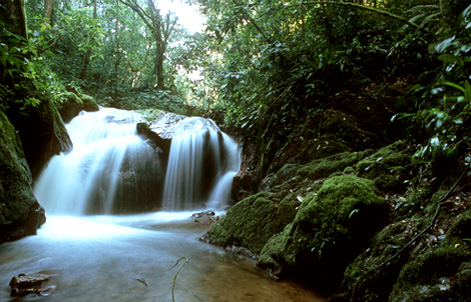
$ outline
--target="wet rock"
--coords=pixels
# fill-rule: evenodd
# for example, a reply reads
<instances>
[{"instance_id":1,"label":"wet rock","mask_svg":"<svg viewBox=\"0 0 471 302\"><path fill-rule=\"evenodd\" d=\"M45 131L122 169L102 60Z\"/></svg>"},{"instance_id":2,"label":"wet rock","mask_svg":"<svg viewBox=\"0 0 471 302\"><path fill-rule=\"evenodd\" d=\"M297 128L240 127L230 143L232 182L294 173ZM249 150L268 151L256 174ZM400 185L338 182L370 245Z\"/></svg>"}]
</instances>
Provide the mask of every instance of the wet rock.
<instances>
[{"instance_id":1,"label":"wet rock","mask_svg":"<svg viewBox=\"0 0 471 302\"><path fill-rule=\"evenodd\" d=\"M171 138L164 138L162 137L157 133L152 130L151 131L150 125L144 122L142 122L137 124L137 133L148 142L149 145L154 148L160 148L163 152L163 154L167 154L167 158L170 150L171 142Z\"/></svg>"},{"instance_id":2,"label":"wet rock","mask_svg":"<svg viewBox=\"0 0 471 302\"><path fill-rule=\"evenodd\" d=\"M216 216L216 213L213 211L209 210L201 212L192 214L191 218L192 218L194 222L203 223L203 224L212 225L219 221L219 216Z\"/></svg>"},{"instance_id":3,"label":"wet rock","mask_svg":"<svg viewBox=\"0 0 471 302\"><path fill-rule=\"evenodd\" d=\"M272 237L264 246L258 261L258 266L271 269L274 274L283 277L289 277L310 285L326 294L334 291L341 280L346 267L365 247L369 239L383 226L388 223L389 206L385 200L378 196L378 192L372 181L352 175L343 175L329 178L324 183L319 191L305 197L299 210L292 223L286 226L282 232Z\"/></svg>"},{"instance_id":4,"label":"wet rock","mask_svg":"<svg viewBox=\"0 0 471 302\"><path fill-rule=\"evenodd\" d=\"M226 247L236 246L245 248L256 254L260 252L269 238L283 230L284 226L292 221L296 213L296 208L301 202L288 198L279 203L270 198L270 195L262 192L251 196L239 202L229 209L224 217L208 232L202 238L203 241Z\"/></svg>"},{"instance_id":5,"label":"wet rock","mask_svg":"<svg viewBox=\"0 0 471 302\"><path fill-rule=\"evenodd\" d=\"M176 129L176 126L179 122L188 117L172 113L166 113L157 119L153 121L150 126L150 130L159 136L160 138L169 140L173 137Z\"/></svg>"},{"instance_id":6,"label":"wet rock","mask_svg":"<svg viewBox=\"0 0 471 302\"><path fill-rule=\"evenodd\" d=\"M57 107L64 122L67 123L69 122L83 110L88 111L98 111L99 108L94 98L85 94L81 94L74 89L68 89L70 90L60 95L61 103L57 105Z\"/></svg>"},{"instance_id":7,"label":"wet rock","mask_svg":"<svg viewBox=\"0 0 471 302\"><path fill-rule=\"evenodd\" d=\"M249 196L253 193L253 184L252 182L253 176L251 172L245 170L241 170L234 176L232 189L231 191L231 195L232 199L236 202L241 200Z\"/></svg>"},{"instance_id":8,"label":"wet rock","mask_svg":"<svg viewBox=\"0 0 471 302\"><path fill-rule=\"evenodd\" d=\"M0 110L0 243L21 238L28 235L36 234L36 230L46 221L44 210L39 204L32 191L32 179L28 164L26 162L19 137L14 127L9 121L7 117Z\"/></svg>"},{"instance_id":9,"label":"wet rock","mask_svg":"<svg viewBox=\"0 0 471 302\"><path fill-rule=\"evenodd\" d=\"M54 293L57 288L57 284L55 278L57 274L53 272L40 272L36 273L27 275L23 274L13 277L9 284L11 288L11 296L25 296L29 294L35 294L41 296L48 296Z\"/></svg>"},{"instance_id":10,"label":"wet rock","mask_svg":"<svg viewBox=\"0 0 471 302\"><path fill-rule=\"evenodd\" d=\"M48 99L44 99L36 106L31 106L24 108L19 108L12 106L5 111L5 113L18 132L21 139L23 148L27 162L30 166L33 178L37 177L44 166L52 156L61 152L67 151L72 148L72 143L66 129L62 119L55 105Z\"/></svg>"}]
</instances>

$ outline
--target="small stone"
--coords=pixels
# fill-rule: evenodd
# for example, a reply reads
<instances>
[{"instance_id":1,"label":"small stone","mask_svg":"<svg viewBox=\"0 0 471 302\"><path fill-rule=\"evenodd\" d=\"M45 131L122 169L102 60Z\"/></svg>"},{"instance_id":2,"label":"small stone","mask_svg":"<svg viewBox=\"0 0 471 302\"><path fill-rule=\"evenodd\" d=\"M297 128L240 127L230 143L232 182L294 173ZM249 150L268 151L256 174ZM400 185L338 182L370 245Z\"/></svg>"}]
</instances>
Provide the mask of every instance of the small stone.
<instances>
[{"instance_id":1,"label":"small stone","mask_svg":"<svg viewBox=\"0 0 471 302\"><path fill-rule=\"evenodd\" d=\"M56 290L57 286L52 279L56 274L52 272L40 272L38 273L30 274L28 275L24 274L20 274L12 278L9 284L11 288L11 296L24 296L30 294L36 294L40 296L49 296Z\"/></svg>"}]
</instances>

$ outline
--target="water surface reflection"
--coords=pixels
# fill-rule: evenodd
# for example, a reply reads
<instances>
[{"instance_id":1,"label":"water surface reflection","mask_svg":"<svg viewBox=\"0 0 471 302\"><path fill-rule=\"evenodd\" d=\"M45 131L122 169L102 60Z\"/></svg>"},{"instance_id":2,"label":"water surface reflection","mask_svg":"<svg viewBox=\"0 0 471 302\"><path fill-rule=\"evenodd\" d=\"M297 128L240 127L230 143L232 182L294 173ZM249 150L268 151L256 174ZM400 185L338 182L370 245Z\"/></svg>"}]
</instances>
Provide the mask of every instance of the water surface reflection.
<instances>
[{"instance_id":1,"label":"water surface reflection","mask_svg":"<svg viewBox=\"0 0 471 302\"><path fill-rule=\"evenodd\" d=\"M259 302L308 302L324 301L313 292L289 282L279 282L269 279L260 271L255 268L252 260L231 254L220 248L200 242L196 239L209 227L190 221L191 212L183 213L159 213L131 216L99 216L82 218L60 216L48 217L48 222L38 231L38 235L0 245L0 301L70 301L101 301L105 302L128 301L172 301L172 285L178 266L169 271L180 257L186 257L190 260L181 270L176 283L175 298L177 302L189 301L224 302L254 301ZM49 297L27 296L17 300L9 297L10 291L9 282L12 277L21 273L29 274L42 271L53 271L58 273L58 290Z\"/></svg>"}]
</instances>

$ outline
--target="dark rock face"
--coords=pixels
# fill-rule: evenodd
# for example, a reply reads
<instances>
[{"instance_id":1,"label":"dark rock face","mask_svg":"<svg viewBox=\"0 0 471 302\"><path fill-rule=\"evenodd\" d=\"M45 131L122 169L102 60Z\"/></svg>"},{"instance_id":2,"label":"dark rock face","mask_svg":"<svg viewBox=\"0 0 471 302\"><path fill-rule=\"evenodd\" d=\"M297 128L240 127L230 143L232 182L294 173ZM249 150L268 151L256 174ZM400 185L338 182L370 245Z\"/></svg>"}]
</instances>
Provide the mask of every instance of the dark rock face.
<instances>
[{"instance_id":1,"label":"dark rock face","mask_svg":"<svg viewBox=\"0 0 471 302\"><path fill-rule=\"evenodd\" d=\"M31 173L24 157L19 138L15 129L3 112L0 112L0 243L11 240L15 240L28 235L36 234L36 230L45 222L45 217L44 210L39 204L33 194L31 185L32 183Z\"/></svg>"},{"instance_id":2,"label":"dark rock face","mask_svg":"<svg viewBox=\"0 0 471 302\"><path fill-rule=\"evenodd\" d=\"M34 107L30 106L22 110L12 107L5 112L10 120L17 130L23 144L23 148L26 159L30 167L33 178L37 177L44 166L53 155L68 150L72 147L72 143L65 127L62 119L55 105L49 100L42 100L38 106Z\"/></svg>"},{"instance_id":3,"label":"dark rock face","mask_svg":"<svg viewBox=\"0 0 471 302\"><path fill-rule=\"evenodd\" d=\"M147 145L140 148L131 148L126 151L121 167L117 175L112 175L108 169L111 164L104 164L99 177L98 177L93 190L90 194L92 202L88 204L87 214L95 214L104 213L106 206L106 198L103 192L108 191L108 186L112 183L111 178L117 177L116 191L113 200L113 206L110 210L112 214L127 213L139 213L159 210L161 206L161 196L163 192L163 186L165 178L165 163L161 158L162 152Z\"/></svg>"},{"instance_id":4,"label":"dark rock face","mask_svg":"<svg viewBox=\"0 0 471 302\"><path fill-rule=\"evenodd\" d=\"M154 148L158 147L162 150L164 154L168 154L170 150L171 142L171 138L163 138L157 133L151 130L149 124L142 122L137 124L137 133L148 142L149 145Z\"/></svg>"}]
</instances>

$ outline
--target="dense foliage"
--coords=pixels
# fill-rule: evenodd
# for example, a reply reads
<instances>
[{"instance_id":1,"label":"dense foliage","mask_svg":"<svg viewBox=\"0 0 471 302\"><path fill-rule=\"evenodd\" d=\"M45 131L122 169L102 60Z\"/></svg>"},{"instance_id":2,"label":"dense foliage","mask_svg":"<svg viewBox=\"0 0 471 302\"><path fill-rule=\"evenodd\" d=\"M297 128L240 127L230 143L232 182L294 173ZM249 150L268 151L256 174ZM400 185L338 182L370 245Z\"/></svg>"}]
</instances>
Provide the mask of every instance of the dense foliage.
<instances>
[{"instance_id":1,"label":"dense foliage","mask_svg":"<svg viewBox=\"0 0 471 302\"><path fill-rule=\"evenodd\" d=\"M47 1L51 6L48 12L43 1L31 0L26 2L29 33L27 38L14 34L4 25L1 34L2 85L0 91L2 106L21 88L33 92L21 100L26 105L36 105L40 100L37 94L60 102L66 90L79 90L97 97L101 104L129 109L158 108L190 114L206 114L225 122L226 126L249 138L262 138L264 147L292 134L299 122L331 108L345 110L345 103L354 98L359 99L371 96L395 115L393 121L408 128L410 137L423 146L415 157L420 161L453 160L468 144L467 126L471 88L469 83L470 19L469 7L461 1L439 1L433 0L297 1L195 0L206 20L206 32L191 34L180 25L175 15L161 13L158 2L148 0L103 0ZM399 100L390 97L393 86L404 81L405 92L412 87L408 94ZM200 78L191 80L187 75L195 71L201 74Z\"/></svg>"}]
</instances>

